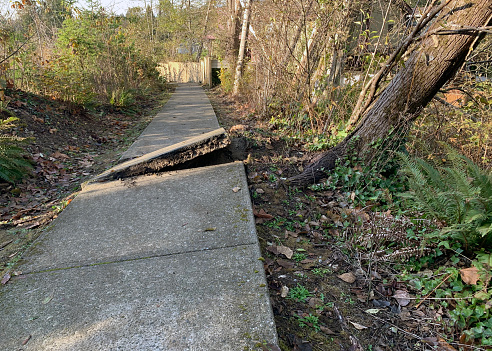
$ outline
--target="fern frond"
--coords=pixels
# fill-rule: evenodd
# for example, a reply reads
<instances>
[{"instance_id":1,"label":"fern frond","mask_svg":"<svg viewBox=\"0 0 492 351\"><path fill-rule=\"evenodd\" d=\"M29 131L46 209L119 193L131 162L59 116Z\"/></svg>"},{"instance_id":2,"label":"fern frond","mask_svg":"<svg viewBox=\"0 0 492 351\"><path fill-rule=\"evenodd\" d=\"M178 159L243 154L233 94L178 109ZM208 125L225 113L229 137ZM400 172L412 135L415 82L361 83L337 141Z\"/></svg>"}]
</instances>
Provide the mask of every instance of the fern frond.
<instances>
[{"instance_id":1,"label":"fern frond","mask_svg":"<svg viewBox=\"0 0 492 351\"><path fill-rule=\"evenodd\" d=\"M21 143L25 142L26 138L21 138L16 136L0 135L0 179L12 183L21 178L30 171L32 167L31 163L27 160L24 157L25 152L23 148L19 146ZM10 117L10 118L0 121L0 130L5 129L12 126L11 123L18 119L14 117Z\"/></svg>"},{"instance_id":2,"label":"fern frond","mask_svg":"<svg viewBox=\"0 0 492 351\"><path fill-rule=\"evenodd\" d=\"M487 170L483 170L469 159L448 147L448 167L436 167L421 159L411 160L407 155L398 154L404 166L404 174L408 177L410 190L404 197L410 199L416 207L424 211L429 215L447 224L441 231L441 236L449 238L453 238L464 243L465 249L475 249L484 245L492 245L492 228L490 231L488 223L492 223L492 173Z\"/></svg>"}]
</instances>

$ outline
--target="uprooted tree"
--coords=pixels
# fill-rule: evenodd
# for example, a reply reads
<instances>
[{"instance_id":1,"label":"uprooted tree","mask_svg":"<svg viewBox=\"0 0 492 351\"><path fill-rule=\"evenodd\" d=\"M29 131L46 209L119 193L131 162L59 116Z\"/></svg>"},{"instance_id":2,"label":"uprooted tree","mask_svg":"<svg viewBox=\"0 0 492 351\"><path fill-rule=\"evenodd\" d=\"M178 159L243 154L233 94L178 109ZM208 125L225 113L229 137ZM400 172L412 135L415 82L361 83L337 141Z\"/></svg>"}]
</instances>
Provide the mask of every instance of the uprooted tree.
<instances>
[{"instance_id":1,"label":"uprooted tree","mask_svg":"<svg viewBox=\"0 0 492 351\"><path fill-rule=\"evenodd\" d=\"M492 0L447 0L425 12L416 28L390 57L381 70L364 88L358 103L353 112L351 122L360 121L347 137L333 148L318 156L299 174L287 180L290 184L305 185L326 177L327 172L336 166L336 161L346 156L348 152L354 152L368 159L373 159L382 149L386 151L398 147L404 139L411 124L444 84L461 68L470 50L476 44L482 33L491 31L489 26L492 16ZM378 93L378 88L382 80L394 67L402 62L402 58L411 47L411 54L389 84ZM375 144L383 145L383 148L374 148Z\"/></svg>"}]
</instances>

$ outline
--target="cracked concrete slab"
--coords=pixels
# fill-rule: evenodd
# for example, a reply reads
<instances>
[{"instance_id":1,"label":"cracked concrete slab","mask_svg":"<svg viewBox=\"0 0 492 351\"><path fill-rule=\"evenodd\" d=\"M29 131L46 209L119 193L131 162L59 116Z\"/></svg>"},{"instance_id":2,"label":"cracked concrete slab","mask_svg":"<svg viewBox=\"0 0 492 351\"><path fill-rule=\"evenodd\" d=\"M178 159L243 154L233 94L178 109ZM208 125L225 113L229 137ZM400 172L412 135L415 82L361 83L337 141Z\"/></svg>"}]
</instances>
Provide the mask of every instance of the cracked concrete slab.
<instances>
[{"instance_id":1,"label":"cracked concrete slab","mask_svg":"<svg viewBox=\"0 0 492 351\"><path fill-rule=\"evenodd\" d=\"M189 161L201 156L223 148L229 145L230 141L224 129L220 128L211 132L205 133L185 140L181 142L155 151L119 164L93 178L88 182L92 183L125 178L144 174L155 173L169 167Z\"/></svg>"},{"instance_id":2,"label":"cracked concrete slab","mask_svg":"<svg viewBox=\"0 0 492 351\"><path fill-rule=\"evenodd\" d=\"M243 163L237 162L220 165L126 178L122 180L89 183L37 240L15 270L24 272L0 289L0 349L5 350L129 351L142 350L190 351L231 350L262 350L260 343L276 344L277 339L255 227ZM187 85L177 89L179 103L188 102L187 115L175 120L171 113L146 130L128 152L128 158L145 155L140 160L152 161L151 153L167 147L193 136L215 131L219 126L208 99L200 87Z\"/></svg>"},{"instance_id":3,"label":"cracked concrete slab","mask_svg":"<svg viewBox=\"0 0 492 351\"><path fill-rule=\"evenodd\" d=\"M243 165L239 162L222 165L179 171L156 175L142 176L122 181L90 184L78 195L45 232L28 253L19 269L25 272L35 272L105 262L161 255L255 243L257 239L247 184ZM237 192L232 191L236 187L242 189Z\"/></svg>"}]
</instances>

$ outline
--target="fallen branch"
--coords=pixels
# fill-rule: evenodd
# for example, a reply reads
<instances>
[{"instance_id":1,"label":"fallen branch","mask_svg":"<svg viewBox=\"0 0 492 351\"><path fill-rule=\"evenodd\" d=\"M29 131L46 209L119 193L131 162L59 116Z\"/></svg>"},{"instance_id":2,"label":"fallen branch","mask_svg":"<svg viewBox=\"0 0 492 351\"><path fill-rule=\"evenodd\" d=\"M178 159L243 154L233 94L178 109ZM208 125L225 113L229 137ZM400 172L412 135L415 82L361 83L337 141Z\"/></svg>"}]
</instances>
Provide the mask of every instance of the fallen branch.
<instances>
[{"instance_id":1,"label":"fallen branch","mask_svg":"<svg viewBox=\"0 0 492 351\"><path fill-rule=\"evenodd\" d=\"M448 279L452 276L452 273L450 274L430 292L425 296L423 300L418 303L415 307L417 310L419 306L436 290Z\"/></svg>"}]
</instances>

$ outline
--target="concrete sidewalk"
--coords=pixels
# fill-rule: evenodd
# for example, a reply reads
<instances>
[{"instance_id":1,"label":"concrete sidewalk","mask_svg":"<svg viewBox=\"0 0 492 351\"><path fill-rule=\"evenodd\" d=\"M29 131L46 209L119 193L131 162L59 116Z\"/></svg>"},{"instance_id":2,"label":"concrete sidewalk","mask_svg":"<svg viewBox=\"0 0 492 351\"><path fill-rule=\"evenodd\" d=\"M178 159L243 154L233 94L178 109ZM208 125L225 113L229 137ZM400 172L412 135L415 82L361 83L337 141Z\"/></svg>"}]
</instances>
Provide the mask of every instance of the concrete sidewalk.
<instances>
[{"instance_id":1,"label":"concrete sidewalk","mask_svg":"<svg viewBox=\"0 0 492 351\"><path fill-rule=\"evenodd\" d=\"M0 289L0 337L2 350L177 350L261 350L260 344L276 344L277 340L260 254L243 163L230 163L221 165L99 183L89 184L45 231L30 250L18 269L24 273ZM199 116L209 103L201 87L185 86L175 91L181 99L204 102L186 110L191 124L184 123L182 127L207 132L206 122L212 130L217 128L217 120L200 123ZM152 147L161 148L171 139L180 142L188 136L185 129L175 129L173 137L159 137L157 129L148 128L141 138L151 133L153 141L162 140L162 144L152 143ZM159 122L163 131L169 131L166 119L175 128L176 123L165 107ZM141 150L151 145L137 142L132 146ZM193 128L193 117L201 128ZM128 155L141 152L129 150Z\"/></svg>"},{"instance_id":2,"label":"concrete sidewalk","mask_svg":"<svg viewBox=\"0 0 492 351\"><path fill-rule=\"evenodd\" d=\"M201 87L195 84L181 84L173 94L161 112L159 112L143 132L142 134L133 144L120 158L120 162L125 161L148 154L162 148L176 144L186 139L218 129L219 125L214 111L208 98Z\"/></svg>"}]
</instances>

